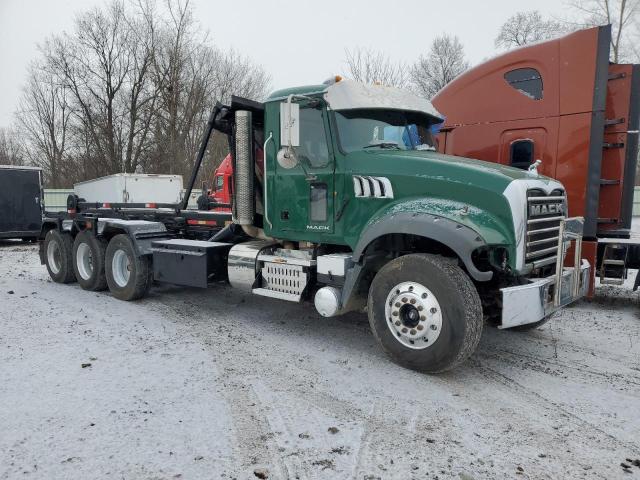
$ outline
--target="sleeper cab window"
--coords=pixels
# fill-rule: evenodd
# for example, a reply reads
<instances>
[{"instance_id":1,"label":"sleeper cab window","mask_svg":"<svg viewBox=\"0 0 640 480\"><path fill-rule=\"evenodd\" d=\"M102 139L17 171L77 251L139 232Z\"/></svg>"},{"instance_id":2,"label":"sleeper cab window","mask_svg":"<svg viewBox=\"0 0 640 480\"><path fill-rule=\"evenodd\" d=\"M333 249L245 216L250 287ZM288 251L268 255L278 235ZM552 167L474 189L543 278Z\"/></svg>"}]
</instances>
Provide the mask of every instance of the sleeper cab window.
<instances>
[{"instance_id":1,"label":"sleeper cab window","mask_svg":"<svg viewBox=\"0 0 640 480\"><path fill-rule=\"evenodd\" d=\"M510 166L526 170L533 163L534 149L534 145L533 140L525 139L523 140L517 140L512 142L510 146Z\"/></svg>"},{"instance_id":2,"label":"sleeper cab window","mask_svg":"<svg viewBox=\"0 0 640 480\"><path fill-rule=\"evenodd\" d=\"M543 97L543 80L538 70L531 68L521 68L512 70L504 74L504 78L509 85L531 99L536 100L541 100Z\"/></svg>"}]
</instances>

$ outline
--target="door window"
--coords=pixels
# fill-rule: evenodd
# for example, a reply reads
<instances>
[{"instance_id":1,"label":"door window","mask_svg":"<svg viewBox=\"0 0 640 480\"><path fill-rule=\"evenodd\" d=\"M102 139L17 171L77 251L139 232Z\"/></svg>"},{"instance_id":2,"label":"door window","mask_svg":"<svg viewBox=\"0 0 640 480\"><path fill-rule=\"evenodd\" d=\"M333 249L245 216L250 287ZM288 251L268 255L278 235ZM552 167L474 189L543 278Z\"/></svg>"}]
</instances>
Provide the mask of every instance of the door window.
<instances>
[{"instance_id":1,"label":"door window","mask_svg":"<svg viewBox=\"0 0 640 480\"><path fill-rule=\"evenodd\" d=\"M329 161L329 153L327 141L325 133L322 110L314 108L302 108L300 111L300 147L295 147L297 156L302 161L316 168L328 166Z\"/></svg>"}]
</instances>

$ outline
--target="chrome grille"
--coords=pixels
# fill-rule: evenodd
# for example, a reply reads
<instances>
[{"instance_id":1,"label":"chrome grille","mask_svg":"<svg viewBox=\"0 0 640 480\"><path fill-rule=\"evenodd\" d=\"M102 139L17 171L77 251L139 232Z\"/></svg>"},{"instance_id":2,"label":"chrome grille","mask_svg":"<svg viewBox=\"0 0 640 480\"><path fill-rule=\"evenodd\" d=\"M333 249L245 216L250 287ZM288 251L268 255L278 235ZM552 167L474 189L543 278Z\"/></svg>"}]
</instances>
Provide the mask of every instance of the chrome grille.
<instances>
[{"instance_id":1,"label":"chrome grille","mask_svg":"<svg viewBox=\"0 0 640 480\"><path fill-rule=\"evenodd\" d=\"M525 261L528 264L533 264L534 268L552 264L556 262L558 251L560 223L566 216L566 198L563 190L554 190L547 195L542 189L532 189L527 192L527 231Z\"/></svg>"}]
</instances>

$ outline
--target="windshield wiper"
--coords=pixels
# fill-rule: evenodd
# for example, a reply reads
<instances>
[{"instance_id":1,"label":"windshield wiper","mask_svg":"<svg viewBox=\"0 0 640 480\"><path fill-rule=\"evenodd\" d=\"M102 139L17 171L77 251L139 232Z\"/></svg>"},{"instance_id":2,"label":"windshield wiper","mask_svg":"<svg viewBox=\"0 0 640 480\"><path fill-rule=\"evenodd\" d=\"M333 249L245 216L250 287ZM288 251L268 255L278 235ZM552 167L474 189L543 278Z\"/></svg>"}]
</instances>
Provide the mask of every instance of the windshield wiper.
<instances>
[{"instance_id":1,"label":"windshield wiper","mask_svg":"<svg viewBox=\"0 0 640 480\"><path fill-rule=\"evenodd\" d=\"M364 149L376 147L383 148L394 148L400 150L402 149L399 147L397 142L378 142L380 143L370 144L363 147Z\"/></svg>"}]
</instances>

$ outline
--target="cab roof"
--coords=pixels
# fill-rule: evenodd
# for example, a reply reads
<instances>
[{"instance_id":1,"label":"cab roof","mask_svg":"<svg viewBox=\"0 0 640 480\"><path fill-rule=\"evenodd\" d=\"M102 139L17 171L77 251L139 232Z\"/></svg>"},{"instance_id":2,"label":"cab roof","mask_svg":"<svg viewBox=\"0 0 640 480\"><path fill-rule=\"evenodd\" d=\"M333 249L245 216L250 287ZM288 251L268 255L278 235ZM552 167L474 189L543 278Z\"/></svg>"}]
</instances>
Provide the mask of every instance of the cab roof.
<instances>
[{"instance_id":1,"label":"cab roof","mask_svg":"<svg viewBox=\"0 0 640 480\"><path fill-rule=\"evenodd\" d=\"M292 95L323 96L331 108L337 111L359 109L389 109L411 111L423 113L443 122L443 117L428 100L415 94L408 90L376 84L366 84L350 80L340 80L329 84L311 85L278 90L274 92L267 98L267 102L283 100Z\"/></svg>"}]
</instances>

